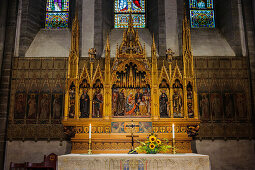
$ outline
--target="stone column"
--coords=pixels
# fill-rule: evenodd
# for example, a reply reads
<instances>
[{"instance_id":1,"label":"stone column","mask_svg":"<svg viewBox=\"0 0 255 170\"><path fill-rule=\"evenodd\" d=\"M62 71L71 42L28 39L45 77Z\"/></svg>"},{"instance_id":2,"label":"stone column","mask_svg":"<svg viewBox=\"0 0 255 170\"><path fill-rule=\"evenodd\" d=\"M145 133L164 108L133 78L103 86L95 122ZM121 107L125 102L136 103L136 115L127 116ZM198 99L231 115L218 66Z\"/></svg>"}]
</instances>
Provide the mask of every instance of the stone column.
<instances>
[{"instance_id":1,"label":"stone column","mask_svg":"<svg viewBox=\"0 0 255 170\"><path fill-rule=\"evenodd\" d=\"M4 0L0 1L0 11L8 9L7 13L5 33L2 34L9 38L5 38L4 46L3 55L1 55L2 61L2 70L0 84L0 169L3 169L4 165L5 155L5 146L7 127L8 111L9 111L8 107L10 91L11 69L11 64L13 53L13 49L15 41L16 20L17 10L17 1L13 0ZM0 18L0 22L3 22L2 18ZM5 16L1 14L0 17L1 17Z\"/></svg>"},{"instance_id":2,"label":"stone column","mask_svg":"<svg viewBox=\"0 0 255 170\"><path fill-rule=\"evenodd\" d=\"M94 0L83 0L82 11L82 33L81 31L82 37L82 48L81 57L88 57L88 52L90 48L94 48L94 4L95 4Z\"/></svg>"},{"instance_id":3,"label":"stone column","mask_svg":"<svg viewBox=\"0 0 255 170\"><path fill-rule=\"evenodd\" d=\"M5 34L6 21L7 13L7 5L8 1L6 0L2 0L0 3L0 71L2 67L2 61L4 48ZM1 75L1 70L0 72L0 77Z\"/></svg>"},{"instance_id":4,"label":"stone column","mask_svg":"<svg viewBox=\"0 0 255 170\"><path fill-rule=\"evenodd\" d=\"M179 56L179 48L178 31L178 26L177 9L177 0L166 0L165 3L165 16L166 34L166 49L170 48L174 51L176 56Z\"/></svg>"}]
</instances>

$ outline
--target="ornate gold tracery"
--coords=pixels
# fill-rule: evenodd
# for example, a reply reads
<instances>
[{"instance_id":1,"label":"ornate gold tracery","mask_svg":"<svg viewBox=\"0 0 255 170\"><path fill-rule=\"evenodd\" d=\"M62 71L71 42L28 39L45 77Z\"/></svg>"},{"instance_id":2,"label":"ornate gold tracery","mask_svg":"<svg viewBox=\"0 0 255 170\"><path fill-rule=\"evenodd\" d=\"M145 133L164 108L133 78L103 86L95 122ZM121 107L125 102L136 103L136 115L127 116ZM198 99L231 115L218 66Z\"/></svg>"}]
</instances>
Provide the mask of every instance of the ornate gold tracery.
<instances>
[{"instance_id":1,"label":"ornate gold tracery","mask_svg":"<svg viewBox=\"0 0 255 170\"><path fill-rule=\"evenodd\" d=\"M77 143L86 143L88 136L88 125L92 123L92 129L94 144L102 142L110 148L117 142L122 143L123 147L118 148L117 152L124 149L124 145L128 142L123 135L121 129L126 127L121 128L116 126L124 126L132 120L139 125L142 130L140 137L142 140L146 135L146 133L152 130L164 137L171 139L169 135L171 132L171 124L174 123L180 128L177 135L177 142L185 141L190 144L191 139L187 134L187 127L199 124L197 104L196 85L193 68L193 56L191 51L190 38L190 29L188 26L188 21L185 15L183 23L183 60L184 66L182 74L177 63L172 65L174 59L172 49L166 51L168 66L167 68L164 62L161 68L158 67L158 58L156 45L153 34L152 40L151 53L151 61L146 56L145 49L141 46L138 33L133 27L133 22L130 16L128 29L123 32L123 40L121 44L117 49L116 55L112 64L111 63L109 36L107 36L105 51L105 59L104 66L100 65L96 58L96 50L93 48L89 50L89 54L90 58L89 63L90 67L88 71L85 64L80 74L78 72L79 58L78 47L78 19L74 19L72 31L72 48L70 52L65 100L65 116L63 122L64 126L71 127L76 127L76 136L72 138L73 146L77 146ZM117 151L110 150L104 151L104 146L99 149L98 147L96 153L112 153ZM76 148L71 152L80 153L84 152L85 148ZM123 95L121 102L113 100L119 95ZM189 144L186 148L179 152L191 152ZM74 115L70 117L70 110ZM94 68L95 63L98 63L95 69ZM119 109L120 105L124 107ZM148 126L147 129L142 129Z\"/></svg>"}]
</instances>

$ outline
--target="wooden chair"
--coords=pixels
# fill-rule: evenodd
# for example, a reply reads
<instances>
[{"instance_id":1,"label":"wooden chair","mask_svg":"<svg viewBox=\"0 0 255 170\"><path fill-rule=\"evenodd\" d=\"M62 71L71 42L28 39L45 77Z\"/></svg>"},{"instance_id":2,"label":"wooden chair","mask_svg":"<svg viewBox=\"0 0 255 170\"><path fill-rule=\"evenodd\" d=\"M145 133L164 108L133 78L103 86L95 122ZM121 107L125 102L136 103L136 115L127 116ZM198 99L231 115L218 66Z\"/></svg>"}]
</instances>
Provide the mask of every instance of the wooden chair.
<instances>
[{"instance_id":1,"label":"wooden chair","mask_svg":"<svg viewBox=\"0 0 255 170\"><path fill-rule=\"evenodd\" d=\"M26 163L15 163L11 162L10 165L10 170L27 170L26 167Z\"/></svg>"},{"instance_id":2,"label":"wooden chair","mask_svg":"<svg viewBox=\"0 0 255 170\"><path fill-rule=\"evenodd\" d=\"M46 157L44 157L44 158L45 167L52 168L50 169L56 170L57 158L58 158L56 154L52 153Z\"/></svg>"}]
</instances>

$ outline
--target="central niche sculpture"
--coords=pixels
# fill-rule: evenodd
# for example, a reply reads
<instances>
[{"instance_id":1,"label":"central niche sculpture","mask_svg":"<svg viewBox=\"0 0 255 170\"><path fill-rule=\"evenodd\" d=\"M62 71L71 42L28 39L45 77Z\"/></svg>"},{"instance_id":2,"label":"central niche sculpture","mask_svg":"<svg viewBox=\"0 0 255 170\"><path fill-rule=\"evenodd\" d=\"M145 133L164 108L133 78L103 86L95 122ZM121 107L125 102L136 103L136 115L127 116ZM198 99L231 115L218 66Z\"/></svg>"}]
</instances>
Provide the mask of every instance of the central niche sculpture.
<instances>
[{"instance_id":1,"label":"central niche sculpture","mask_svg":"<svg viewBox=\"0 0 255 170\"><path fill-rule=\"evenodd\" d=\"M151 109L151 94L150 87L147 83L146 78L146 72L144 71L140 71L137 69L137 65L131 62L127 64L126 63L124 70L116 72L116 79L115 83L112 88L112 107L113 115L116 117L150 117Z\"/></svg>"}]
</instances>

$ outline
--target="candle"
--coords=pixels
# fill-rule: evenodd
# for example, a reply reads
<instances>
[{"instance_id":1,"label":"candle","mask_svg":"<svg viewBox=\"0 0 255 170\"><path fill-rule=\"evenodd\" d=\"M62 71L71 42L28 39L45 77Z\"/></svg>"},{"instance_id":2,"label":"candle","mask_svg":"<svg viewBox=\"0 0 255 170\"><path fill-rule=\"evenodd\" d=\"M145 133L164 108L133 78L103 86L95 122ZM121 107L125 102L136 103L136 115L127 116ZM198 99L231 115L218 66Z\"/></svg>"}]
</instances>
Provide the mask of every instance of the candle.
<instances>
[{"instance_id":1,"label":"candle","mask_svg":"<svg viewBox=\"0 0 255 170\"><path fill-rule=\"evenodd\" d=\"M91 139L91 123L89 126L89 139Z\"/></svg>"},{"instance_id":2,"label":"candle","mask_svg":"<svg viewBox=\"0 0 255 170\"><path fill-rule=\"evenodd\" d=\"M173 123L172 125L172 130L173 140L175 137L175 131L174 127L175 127Z\"/></svg>"}]
</instances>

